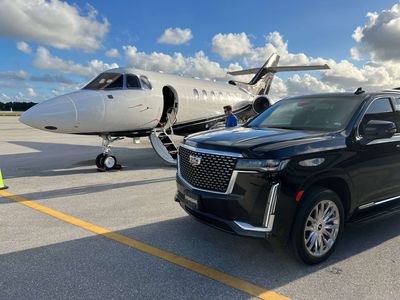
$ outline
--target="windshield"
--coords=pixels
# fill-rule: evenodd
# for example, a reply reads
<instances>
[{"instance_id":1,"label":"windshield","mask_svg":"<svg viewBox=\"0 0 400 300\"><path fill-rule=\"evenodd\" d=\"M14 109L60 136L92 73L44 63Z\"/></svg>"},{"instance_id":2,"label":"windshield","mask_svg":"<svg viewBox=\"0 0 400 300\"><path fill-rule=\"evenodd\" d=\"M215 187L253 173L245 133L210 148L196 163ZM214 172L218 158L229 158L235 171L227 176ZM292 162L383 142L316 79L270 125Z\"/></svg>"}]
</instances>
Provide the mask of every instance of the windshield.
<instances>
[{"instance_id":1,"label":"windshield","mask_svg":"<svg viewBox=\"0 0 400 300\"><path fill-rule=\"evenodd\" d=\"M336 131L345 128L351 117L360 104L359 100L346 97L341 98L328 98L290 99L279 101L249 123L247 127L266 128L280 128L297 130Z\"/></svg>"},{"instance_id":2,"label":"windshield","mask_svg":"<svg viewBox=\"0 0 400 300\"><path fill-rule=\"evenodd\" d=\"M102 73L93 80L82 89L99 90L101 90L106 89L104 90L113 89L122 89L123 87L123 74L117 73Z\"/></svg>"}]
</instances>

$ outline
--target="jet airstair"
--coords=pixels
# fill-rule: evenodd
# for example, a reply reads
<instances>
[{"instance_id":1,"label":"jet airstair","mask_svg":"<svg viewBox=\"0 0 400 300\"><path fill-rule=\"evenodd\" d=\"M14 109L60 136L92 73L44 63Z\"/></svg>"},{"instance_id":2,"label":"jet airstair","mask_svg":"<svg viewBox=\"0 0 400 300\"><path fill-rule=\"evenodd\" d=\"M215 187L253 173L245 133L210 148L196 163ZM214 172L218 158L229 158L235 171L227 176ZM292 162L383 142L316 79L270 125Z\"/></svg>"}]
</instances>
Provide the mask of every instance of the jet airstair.
<instances>
[{"instance_id":1,"label":"jet airstair","mask_svg":"<svg viewBox=\"0 0 400 300\"><path fill-rule=\"evenodd\" d=\"M174 113L174 109L170 109L172 110L168 113L168 120L166 124L163 124L163 126L154 128L149 138L150 141L153 148L159 157L166 162L173 165L177 164L178 147L176 143L172 138L173 134L173 130L172 126L176 121L176 114Z\"/></svg>"}]
</instances>

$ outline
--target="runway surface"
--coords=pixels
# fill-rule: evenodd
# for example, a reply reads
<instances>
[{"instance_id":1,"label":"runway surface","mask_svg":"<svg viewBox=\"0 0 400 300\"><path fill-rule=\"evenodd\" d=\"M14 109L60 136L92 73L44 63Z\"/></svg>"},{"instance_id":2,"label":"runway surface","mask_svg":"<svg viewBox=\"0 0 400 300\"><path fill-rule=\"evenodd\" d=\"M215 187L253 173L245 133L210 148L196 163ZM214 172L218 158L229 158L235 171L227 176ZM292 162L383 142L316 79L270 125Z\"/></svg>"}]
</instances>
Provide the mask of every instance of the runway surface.
<instances>
[{"instance_id":1,"label":"runway surface","mask_svg":"<svg viewBox=\"0 0 400 300\"><path fill-rule=\"evenodd\" d=\"M0 117L0 166L6 183L10 188L0 194L0 299L75 298L97 299L122 298L149 299L157 298L176 299L252 299L257 295L264 298L281 299L285 297L296 299L398 299L400 295L400 213L385 216L375 220L348 226L336 252L326 263L311 267L298 263L288 249L273 249L264 241L233 236L201 224L187 215L174 200L176 170L164 164L155 154L145 138L141 144L133 144L132 140L126 139L115 144L114 151L123 167L121 171L97 172L93 160L100 151L100 139L96 137L63 135L34 130L19 123L15 117Z\"/></svg>"}]
</instances>

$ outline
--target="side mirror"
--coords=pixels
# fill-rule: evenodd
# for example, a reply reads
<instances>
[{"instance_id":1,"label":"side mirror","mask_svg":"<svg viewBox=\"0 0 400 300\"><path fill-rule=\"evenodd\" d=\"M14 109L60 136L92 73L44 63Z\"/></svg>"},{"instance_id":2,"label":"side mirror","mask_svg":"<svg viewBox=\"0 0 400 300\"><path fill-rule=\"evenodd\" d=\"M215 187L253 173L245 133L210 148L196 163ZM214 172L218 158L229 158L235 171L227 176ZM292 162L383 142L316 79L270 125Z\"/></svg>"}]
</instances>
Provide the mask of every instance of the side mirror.
<instances>
[{"instance_id":1,"label":"side mirror","mask_svg":"<svg viewBox=\"0 0 400 300\"><path fill-rule=\"evenodd\" d=\"M395 123L390 121L374 120L370 120L367 124L364 129L363 140L363 144L367 144L369 142L374 140L379 139L391 138L396 132L397 131Z\"/></svg>"}]
</instances>

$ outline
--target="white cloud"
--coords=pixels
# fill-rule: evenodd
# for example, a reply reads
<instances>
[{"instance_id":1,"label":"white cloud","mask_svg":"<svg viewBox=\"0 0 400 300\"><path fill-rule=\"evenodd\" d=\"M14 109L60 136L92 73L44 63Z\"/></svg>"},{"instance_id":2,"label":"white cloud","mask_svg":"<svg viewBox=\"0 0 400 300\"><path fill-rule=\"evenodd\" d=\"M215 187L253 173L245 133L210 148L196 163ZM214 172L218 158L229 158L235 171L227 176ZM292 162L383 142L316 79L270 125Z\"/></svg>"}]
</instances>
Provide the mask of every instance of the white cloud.
<instances>
[{"instance_id":1,"label":"white cloud","mask_svg":"<svg viewBox=\"0 0 400 300\"><path fill-rule=\"evenodd\" d=\"M86 77L91 77L96 75L105 70L119 67L116 63L109 64L104 62L100 60L94 59L88 62L84 65L78 64L73 61L69 60L68 61L53 55L44 47L38 47L33 63L36 68L53 71L64 73L70 73L80 75Z\"/></svg>"},{"instance_id":2,"label":"white cloud","mask_svg":"<svg viewBox=\"0 0 400 300\"><path fill-rule=\"evenodd\" d=\"M221 78L227 78L226 72L227 70L222 68L219 63L208 60L210 59L201 51L197 52L194 56L185 57L180 53L176 53L172 56L167 54L156 52L149 53L142 52L138 52L136 47L132 46L125 46L123 47L128 65L141 69L153 71L161 71L174 74L181 74L186 76L206 78L210 79Z\"/></svg>"},{"instance_id":3,"label":"white cloud","mask_svg":"<svg viewBox=\"0 0 400 300\"><path fill-rule=\"evenodd\" d=\"M134 46L127 46L123 47L128 65L143 69L155 71L163 71L167 73L178 74L195 77L226 80L231 78L226 75L226 71L239 70L250 67L260 67L272 53L277 53L281 56L279 64L284 65L328 64L332 69L326 71L307 73L289 73L290 77L275 77L270 92L271 97L276 99L293 95L320 92L354 91L360 86L369 91L378 90L400 86L400 63L392 62L371 62L357 66L350 60L337 61L318 57L311 57L304 53L296 53L290 52L288 43L279 32L272 32L266 36L265 44L257 47L249 46L242 55L237 56L239 62L230 62L227 67L223 66L216 62L212 61L201 50L192 56L186 56L178 52L171 55L158 52L147 53L141 52ZM223 52L221 47L221 57L225 52L225 58L236 57L234 53L229 50ZM252 75L235 77L236 80L248 81ZM221 36L229 38L229 33Z\"/></svg>"},{"instance_id":4,"label":"white cloud","mask_svg":"<svg viewBox=\"0 0 400 300\"><path fill-rule=\"evenodd\" d=\"M32 87L28 88L27 89L27 95L30 97L36 97L37 95L35 91Z\"/></svg>"},{"instance_id":5,"label":"white cloud","mask_svg":"<svg viewBox=\"0 0 400 300\"><path fill-rule=\"evenodd\" d=\"M9 80L24 80L28 78L29 76L29 74L25 71L22 70L18 71L12 71L0 72L0 79Z\"/></svg>"},{"instance_id":6,"label":"white cloud","mask_svg":"<svg viewBox=\"0 0 400 300\"><path fill-rule=\"evenodd\" d=\"M174 45L178 45L186 43L192 39L193 37L191 30L192 29L186 28L185 29L179 28L166 28L164 32L158 39L158 43Z\"/></svg>"},{"instance_id":7,"label":"white cloud","mask_svg":"<svg viewBox=\"0 0 400 300\"><path fill-rule=\"evenodd\" d=\"M21 92L17 92L15 96L14 95L14 100L20 101L23 100L27 100L24 98L26 98L24 94Z\"/></svg>"},{"instance_id":8,"label":"white cloud","mask_svg":"<svg viewBox=\"0 0 400 300\"><path fill-rule=\"evenodd\" d=\"M112 48L107 51L105 53L106 56L111 58L115 58L119 56L119 52L116 48Z\"/></svg>"},{"instance_id":9,"label":"white cloud","mask_svg":"<svg viewBox=\"0 0 400 300\"><path fill-rule=\"evenodd\" d=\"M297 77L292 77L284 81L288 88L288 94L299 94L296 91L307 93L315 92L336 91L352 91L361 86L367 90L378 90L400 86L400 63L391 62L385 63L365 64L358 67L348 60L343 60L338 62L332 59L326 59L318 57L310 57L303 53L291 53L288 48L288 44L278 32L274 32L267 35L265 46L252 48L243 58L243 64L247 67L256 67L262 65L269 56L273 53L278 53L281 57L279 63L281 65L328 64L332 69L316 73L318 77L305 75ZM310 84L313 84L315 88L312 90ZM275 85L275 79L271 91Z\"/></svg>"},{"instance_id":10,"label":"white cloud","mask_svg":"<svg viewBox=\"0 0 400 300\"><path fill-rule=\"evenodd\" d=\"M18 71L10 71L0 72L0 86L5 87L26 87L27 85L27 81L37 82L56 83L60 83L68 85L73 85L77 83L63 75L49 74L35 74L31 75L27 72L23 70Z\"/></svg>"},{"instance_id":11,"label":"white cloud","mask_svg":"<svg viewBox=\"0 0 400 300\"><path fill-rule=\"evenodd\" d=\"M22 41L21 41L16 44L17 49L26 54L30 54L32 51L31 47L26 42Z\"/></svg>"},{"instance_id":12,"label":"white cloud","mask_svg":"<svg viewBox=\"0 0 400 300\"><path fill-rule=\"evenodd\" d=\"M321 81L315 77L307 73L302 76L296 74L288 78L286 82L287 91L289 95L306 94L316 93L333 92L342 91L344 90L339 88L334 85L330 85Z\"/></svg>"},{"instance_id":13,"label":"white cloud","mask_svg":"<svg viewBox=\"0 0 400 300\"><path fill-rule=\"evenodd\" d=\"M285 81L280 78L279 76L275 76L269 93L268 96L269 97L274 100L278 100L288 96L288 88Z\"/></svg>"},{"instance_id":14,"label":"white cloud","mask_svg":"<svg viewBox=\"0 0 400 300\"><path fill-rule=\"evenodd\" d=\"M343 60L338 63L332 60L329 63L331 70L323 71L320 80L326 83L349 91L354 91L357 87L362 87L366 90L372 91L392 88L400 86L400 63L368 63L358 67L347 60Z\"/></svg>"},{"instance_id":15,"label":"white cloud","mask_svg":"<svg viewBox=\"0 0 400 300\"><path fill-rule=\"evenodd\" d=\"M265 45L261 47L251 48L247 55L243 59L245 65L249 67L254 67L261 66L266 60L270 56L274 53L279 54L281 58L279 63L283 65L301 65L310 63L310 58L306 54L302 53L290 53L288 49L288 42L283 40L283 38L279 32L272 32L267 35Z\"/></svg>"},{"instance_id":16,"label":"white cloud","mask_svg":"<svg viewBox=\"0 0 400 300\"><path fill-rule=\"evenodd\" d=\"M367 14L368 22L363 25L356 28L352 36L357 43L355 47L351 49L351 54L354 59L359 59L363 57L372 59L375 61L384 61L391 60L400 61L400 4L395 4L392 8L379 12L371 12Z\"/></svg>"},{"instance_id":17,"label":"white cloud","mask_svg":"<svg viewBox=\"0 0 400 300\"><path fill-rule=\"evenodd\" d=\"M11 97L4 93L1 93L0 96L0 101L8 101L12 98Z\"/></svg>"},{"instance_id":18,"label":"white cloud","mask_svg":"<svg viewBox=\"0 0 400 300\"><path fill-rule=\"evenodd\" d=\"M361 85L366 85L373 86L377 80L373 83L369 78L373 78L373 76L366 77L367 70L359 69L349 62L345 60L337 63L333 60L328 60L320 58L309 58L305 54L289 53L287 49L287 42L279 42L280 38L274 33L274 45L267 43L263 49L267 49L270 47L281 49L282 61L296 61L291 64L306 63L323 64L328 63L333 69L322 73L320 78L307 74L301 75L295 74L286 79L282 79L276 76L273 82L270 93L272 98L276 99L292 95L303 94L307 94L317 92L330 92L348 90L352 90ZM219 63L211 61L201 50L194 55L186 57L180 53L174 53L174 55L169 55L164 53L154 52L151 53L139 52L135 46L124 46L125 55L128 65L141 69L155 71L162 71L167 73L180 74L186 76L213 79L227 80L232 78L226 74L229 71L244 69L239 62L229 64L226 68L222 67ZM252 75L235 77L236 80L249 81ZM269 53L264 53L265 55L260 63L254 66L260 66L268 57ZM244 64L247 64L248 55L243 59ZM384 78L384 74L378 78Z\"/></svg>"},{"instance_id":19,"label":"white cloud","mask_svg":"<svg viewBox=\"0 0 400 300\"><path fill-rule=\"evenodd\" d=\"M0 86L1 88L12 89L18 89L31 87L31 84L29 84L23 81L15 81L5 80L7 81L0 80Z\"/></svg>"},{"instance_id":20,"label":"white cloud","mask_svg":"<svg viewBox=\"0 0 400 300\"><path fill-rule=\"evenodd\" d=\"M32 75L28 78L32 81L40 82L55 83L60 83L68 85L73 85L77 83L75 82L69 78L62 76L64 75L47 74L43 74L41 75Z\"/></svg>"},{"instance_id":21,"label":"white cloud","mask_svg":"<svg viewBox=\"0 0 400 300\"><path fill-rule=\"evenodd\" d=\"M107 19L97 20L97 12L92 6L87 5L87 15L81 15L81 9L75 4L71 5L66 2L58 0L47 1L43 0L14 0L12 1L1 1L0 20L0 36L2 37L26 40L48 45L61 49L82 49L86 51L91 51L100 48L102 40L108 32L109 26Z\"/></svg>"},{"instance_id":22,"label":"white cloud","mask_svg":"<svg viewBox=\"0 0 400 300\"><path fill-rule=\"evenodd\" d=\"M322 78L325 82L336 85L339 85L346 88L350 88L358 85L367 83L367 79L363 71L355 66L347 60L343 60L338 63L331 61L328 63L332 69L326 71L322 73Z\"/></svg>"},{"instance_id":23,"label":"white cloud","mask_svg":"<svg viewBox=\"0 0 400 300\"><path fill-rule=\"evenodd\" d=\"M229 60L233 58L238 57L250 52L251 44L249 39L245 32L240 33L236 34L235 33L223 34L220 33L214 36L212 40L212 48L213 52L217 53L225 60Z\"/></svg>"}]
</instances>

